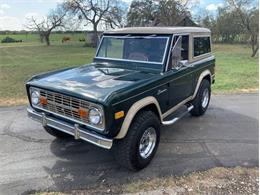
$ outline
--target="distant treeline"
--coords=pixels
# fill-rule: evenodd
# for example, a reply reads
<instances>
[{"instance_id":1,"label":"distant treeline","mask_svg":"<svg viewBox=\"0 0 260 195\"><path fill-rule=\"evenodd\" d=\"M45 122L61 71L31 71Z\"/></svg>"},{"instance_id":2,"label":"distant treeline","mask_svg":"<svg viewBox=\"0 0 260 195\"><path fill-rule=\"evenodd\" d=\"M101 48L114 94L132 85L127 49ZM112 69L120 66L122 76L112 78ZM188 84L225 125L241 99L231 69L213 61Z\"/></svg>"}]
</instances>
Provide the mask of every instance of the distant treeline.
<instances>
[{"instance_id":1,"label":"distant treeline","mask_svg":"<svg viewBox=\"0 0 260 195\"><path fill-rule=\"evenodd\" d=\"M19 31L11 31L8 30L4 31L0 31L0 35L9 35L24 34L38 34L38 32L36 31L27 31L23 30ZM72 33L70 34L78 33L82 33L93 32L91 31L86 31L79 30L75 31L53 31L53 33L60 34L65 34Z\"/></svg>"}]
</instances>

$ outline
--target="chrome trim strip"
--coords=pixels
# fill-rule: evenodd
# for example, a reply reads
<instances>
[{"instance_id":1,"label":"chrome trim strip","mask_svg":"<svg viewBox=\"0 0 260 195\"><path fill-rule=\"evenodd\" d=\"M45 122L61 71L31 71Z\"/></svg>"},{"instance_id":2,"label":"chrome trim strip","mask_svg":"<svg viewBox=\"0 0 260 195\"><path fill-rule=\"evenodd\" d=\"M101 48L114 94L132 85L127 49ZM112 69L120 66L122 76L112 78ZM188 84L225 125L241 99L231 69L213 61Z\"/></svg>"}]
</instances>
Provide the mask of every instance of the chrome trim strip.
<instances>
[{"instance_id":1,"label":"chrome trim strip","mask_svg":"<svg viewBox=\"0 0 260 195\"><path fill-rule=\"evenodd\" d=\"M155 64L162 65L162 63L160 62L156 62L142 61L134 60L124 59L110 58L106 57L108 58L102 57L95 57L95 59L109 60L113 61L111 60L116 61L121 61L125 62L123 61L130 62L134 62L148 64Z\"/></svg>"},{"instance_id":2,"label":"chrome trim strip","mask_svg":"<svg viewBox=\"0 0 260 195\"><path fill-rule=\"evenodd\" d=\"M175 35L172 35L172 37L169 50L168 55L168 56L165 68L164 69L162 72L163 74L163 72L167 72L168 71L168 67L171 54L171 52L173 45L173 41L175 37Z\"/></svg>"},{"instance_id":3,"label":"chrome trim strip","mask_svg":"<svg viewBox=\"0 0 260 195\"><path fill-rule=\"evenodd\" d=\"M164 63L166 55L167 48L169 40L170 37L148 37L150 38L154 38L152 39L158 38L162 38L167 39L166 45L165 46L163 58L161 62L143 61L135 60L123 59L113 58L99 57L97 56L99 52L101 44L102 44L104 37L121 38L134 38L139 36L126 37L122 36L109 36L103 35L97 50L96 52L95 59L113 60L118 61L136 62L140 63L151 64L157 64L162 65ZM143 35L142 37L144 37Z\"/></svg>"},{"instance_id":4,"label":"chrome trim strip","mask_svg":"<svg viewBox=\"0 0 260 195\"><path fill-rule=\"evenodd\" d=\"M84 140L93 144L106 149L110 149L112 147L113 141L112 139L109 139L99 135L88 132L82 128L77 124L73 125L71 124L55 118L47 116L43 117L45 113L41 113L37 112L30 107L28 107L27 110L28 117L36 121L42 123L43 119L44 118L46 122L46 126L48 126L56 129L80 139Z\"/></svg>"},{"instance_id":5,"label":"chrome trim strip","mask_svg":"<svg viewBox=\"0 0 260 195\"><path fill-rule=\"evenodd\" d=\"M40 107L36 106L35 108L39 109L40 110L44 111L48 113L50 113L54 115L59 116L59 117L67 119L71 121L79 124L84 125L93 129L93 130L97 130L102 132L103 131L105 130L103 129L101 129L97 127L91 125L77 120L75 120L66 116L58 114L58 113L53 112L49 110L44 109Z\"/></svg>"},{"instance_id":6,"label":"chrome trim strip","mask_svg":"<svg viewBox=\"0 0 260 195\"><path fill-rule=\"evenodd\" d=\"M195 66L195 65L210 61L215 59L215 56L213 55L209 55L208 57L201 59L197 61L193 61L193 62L188 65L190 66Z\"/></svg>"},{"instance_id":7,"label":"chrome trim strip","mask_svg":"<svg viewBox=\"0 0 260 195\"><path fill-rule=\"evenodd\" d=\"M101 44L103 40L104 35L103 34L101 39L102 40L100 40L96 51L94 59L96 57L99 51Z\"/></svg>"}]
</instances>

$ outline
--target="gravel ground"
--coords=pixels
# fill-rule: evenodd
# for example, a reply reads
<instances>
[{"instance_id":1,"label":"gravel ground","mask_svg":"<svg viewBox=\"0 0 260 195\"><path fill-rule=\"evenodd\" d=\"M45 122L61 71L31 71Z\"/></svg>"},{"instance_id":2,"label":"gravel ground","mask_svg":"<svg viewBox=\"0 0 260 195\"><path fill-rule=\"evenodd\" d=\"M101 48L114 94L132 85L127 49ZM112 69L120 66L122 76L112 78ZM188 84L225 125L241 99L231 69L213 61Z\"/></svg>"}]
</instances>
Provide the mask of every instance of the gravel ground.
<instances>
[{"instance_id":1,"label":"gravel ground","mask_svg":"<svg viewBox=\"0 0 260 195\"><path fill-rule=\"evenodd\" d=\"M190 174L182 176L173 176L162 178L153 179L149 181L141 181L141 180L131 183L119 186L108 186L102 185L98 188L91 188L83 190L76 190L64 193L53 192L49 192L37 193L39 195L52 195L83 194L81 195L90 194L113 194L136 195L174 195L172 194L180 195L189 194L187 195L208 194L217 194L254 195L259 194L259 171L258 167L252 168L243 168L239 167L233 168L228 168L216 167L218 168L213 168L206 171L190 173Z\"/></svg>"}]
</instances>

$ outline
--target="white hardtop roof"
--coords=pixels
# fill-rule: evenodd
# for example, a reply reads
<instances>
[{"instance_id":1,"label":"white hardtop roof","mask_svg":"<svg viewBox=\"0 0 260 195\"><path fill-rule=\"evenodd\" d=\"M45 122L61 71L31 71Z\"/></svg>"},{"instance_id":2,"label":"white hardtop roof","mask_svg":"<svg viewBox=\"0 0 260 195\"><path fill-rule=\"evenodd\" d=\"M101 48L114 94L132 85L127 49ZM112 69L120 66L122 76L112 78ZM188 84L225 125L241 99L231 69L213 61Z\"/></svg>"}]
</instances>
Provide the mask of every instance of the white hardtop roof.
<instances>
[{"instance_id":1,"label":"white hardtop roof","mask_svg":"<svg viewBox=\"0 0 260 195\"><path fill-rule=\"evenodd\" d=\"M128 28L124 28L112 30L105 31L104 33L111 34L172 34L189 33L204 33L209 34L211 31L209 29L200 27L130 27Z\"/></svg>"}]
</instances>

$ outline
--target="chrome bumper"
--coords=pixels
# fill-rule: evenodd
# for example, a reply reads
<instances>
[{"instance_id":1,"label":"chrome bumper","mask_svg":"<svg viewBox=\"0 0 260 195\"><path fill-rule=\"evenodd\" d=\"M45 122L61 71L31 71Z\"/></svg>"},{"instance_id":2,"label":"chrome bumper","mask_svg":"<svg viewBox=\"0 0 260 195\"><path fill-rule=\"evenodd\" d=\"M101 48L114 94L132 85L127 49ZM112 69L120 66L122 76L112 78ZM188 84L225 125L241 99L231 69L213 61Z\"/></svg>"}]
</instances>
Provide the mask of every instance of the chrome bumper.
<instances>
[{"instance_id":1,"label":"chrome bumper","mask_svg":"<svg viewBox=\"0 0 260 195\"><path fill-rule=\"evenodd\" d=\"M30 107L28 107L27 110L28 117L38 122L42 123L43 126L48 126L56 129L71 135L75 137L75 139L81 139L91 143L98 146L106 149L110 149L112 147L113 141L112 139L108 139L102 136L91 133L84 130L77 124L73 125L64 121L51 117L47 116L43 113L37 112Z\"/></svg>"}]
</instances>

